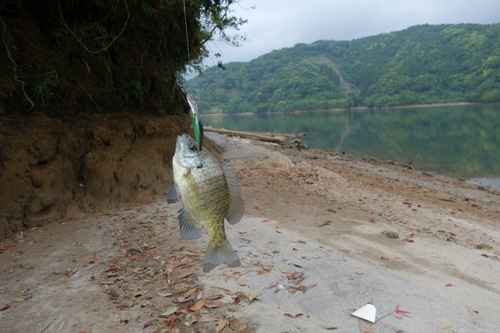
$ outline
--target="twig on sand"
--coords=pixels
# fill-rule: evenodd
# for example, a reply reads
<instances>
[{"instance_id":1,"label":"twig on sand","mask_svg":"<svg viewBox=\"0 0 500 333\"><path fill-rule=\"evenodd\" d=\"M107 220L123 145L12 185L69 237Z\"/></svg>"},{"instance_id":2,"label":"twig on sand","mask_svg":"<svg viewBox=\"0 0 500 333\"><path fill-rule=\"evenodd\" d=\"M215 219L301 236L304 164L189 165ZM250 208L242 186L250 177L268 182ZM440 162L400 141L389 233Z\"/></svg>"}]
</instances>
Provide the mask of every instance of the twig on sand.
<instances>
[{"instance_id":1,"label":"twig on sand","mask_svg":"<svg viewBox=\"0 0 500 333\"><path fill-rule=\"evenodd\" d=\"M46 326L40 333L42 333L46 331L52 324L54 322L58 319L56 318Z\"/></svg>"}]
</instances>

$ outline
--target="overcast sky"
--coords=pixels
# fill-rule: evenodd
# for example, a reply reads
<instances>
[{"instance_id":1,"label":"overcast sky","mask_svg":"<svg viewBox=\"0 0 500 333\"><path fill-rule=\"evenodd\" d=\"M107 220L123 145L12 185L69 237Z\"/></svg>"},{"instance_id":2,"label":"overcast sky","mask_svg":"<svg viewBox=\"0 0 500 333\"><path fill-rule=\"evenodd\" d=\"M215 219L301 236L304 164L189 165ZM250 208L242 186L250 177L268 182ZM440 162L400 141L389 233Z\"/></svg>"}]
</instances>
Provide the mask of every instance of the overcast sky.
<instances>
[{"instance_id":1,"label":"overcast sky","mask_svg":"<svg viewBox=\"0 0 500 333\"><path fill-rule=\"evenodd\" d=\"M249 61L273 50L292 46L298 43L311 43L318 40L350 40L382 33L401 30L419 24L476 23L486 24L500 23L500 0L307 0L242 0L237 4L233 4L234 15L248 20L248 23L242 26L239 33L246 34L247 38L240 47L234 47L220 43L211 43L209 47L213 53L221 53L223 63L238 61ZM211 56L204 63L210 66L217 65L217 60Z\"/></svg>"}]
</instances>

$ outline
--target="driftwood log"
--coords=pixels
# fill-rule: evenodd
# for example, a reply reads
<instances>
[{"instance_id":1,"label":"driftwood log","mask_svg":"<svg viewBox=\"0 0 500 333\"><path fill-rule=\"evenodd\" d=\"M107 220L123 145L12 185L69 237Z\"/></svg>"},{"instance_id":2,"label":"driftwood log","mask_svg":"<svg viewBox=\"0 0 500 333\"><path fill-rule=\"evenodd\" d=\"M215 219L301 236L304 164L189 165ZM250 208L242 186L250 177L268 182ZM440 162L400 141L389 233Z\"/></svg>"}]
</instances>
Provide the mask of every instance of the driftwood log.
<instances>
[{"instance_id":1,"label":"driftwood log","mask_svg":"<svg viewBox=\"0 0 500 333\"><path fill-rule=\"evenodd\" d=\"M221 134L233 136L238 136L244 138L252 139L269 142L277 143L282 144L284 140L273 137L254 133L250 132L232 131L233 130L220 129L214 128L210 126L204 126L204 131L208 131L215 132Z\"/></svg>"}]
</instances>

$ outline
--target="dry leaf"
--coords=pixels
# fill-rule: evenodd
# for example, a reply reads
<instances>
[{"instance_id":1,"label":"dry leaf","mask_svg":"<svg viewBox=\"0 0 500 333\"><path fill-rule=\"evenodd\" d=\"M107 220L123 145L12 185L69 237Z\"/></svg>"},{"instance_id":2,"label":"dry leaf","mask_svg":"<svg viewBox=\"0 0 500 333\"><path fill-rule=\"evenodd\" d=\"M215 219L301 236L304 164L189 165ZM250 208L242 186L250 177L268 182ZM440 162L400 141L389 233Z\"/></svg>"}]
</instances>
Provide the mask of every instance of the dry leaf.
<instances>
[{"instance_id":1,"label":"dry leaf","mask_svg":"<svg viewBox=\"0 0 500 333\"><path fill-rule=\"evenodd\" d=\"M136 261L141 259L143 255L134 255L136 256L132 256L131 259L132 260Z\"/></svg>"},{"instance_id":2,"label":"dry leaf","mask_svg":"<svg viewBox=\"0 0 500 333\"><path fill-rule=\"evenodd\" d=\"M310 312L308 311L306 311L306 317L309 318L310 316Z\"/></svg>"},{"instance_id":3,"label":"dry leaf","mask_svg":"<svg viewBox=\"0 0 500 333\"><path fill-rule=\"evenodd\" d=\"M362 333L374 333L370 328L360 323L360 328Z\"/></svg>"},{"instance_id":4,"label":"dry leaf","mask_svg":"<svg viewBox=\"0 0 500 333\"><path fill-rule=\"evenodd\" d=\"M197 288L195 287L184 294L183 297L187 299L189 297L195 293Z\"/></svg>"},{"instance_id":5,"label":"dry leaf","mask_svg":"<svg viewBox=\"0 0 500 333\"><path fill-rule=\"evenodd\" d=\"M216 300L221 298L225 296L222 294L215 294L210 296L209 296L205 299L210 300Z\"/></svg>"},{"instance_id":6,"label":"dry leaf","mask_svg":"<svg viewBox=\"0 0 500 333\"><path fill-rule=\"evenodd\" d=\"M7 304L1 308L0 307L0 311L3 311L10 308L10 304Z\"/></svg>"},{"instance_id":7,"label":"dry leaf","mask_svg":"<svg viewBox=\"0 0 500 333\"><path fill-rule=\"evenodd\" d=\"M80 331L77 333L93 333L89 330L82 330L84 331Z\"/></svg>"},{"instance_id":8,"label":"dry leaf","mask_svg":"<svg viewBox=\"0 0 500 333\"><path fill-rule=\"evenodd\" d=\"M205 303L205 300L201 300L197 302L194 306L189 309L192 311L197 311L203 307Z\"/></svg>"},{"instance_id":9,"label":"dry leaf","mask_svg":"<svg viewBox=\"0 0 500 333\"><path fill-rule=\"evenodd\" d=\"M144 328L146 328L152 325L152 323L150 322L146 322L143 327Z\"/></svg>"},{"instance_id":10,"label":"dry leaf","mask_svg":"<svg viewBox=\"0 0 500 333\"><path fill-rule=\"evenodd\" d=\"M267 251L259 249L257 251L262 254L267 254Z\"/></svg>"},{"instance_id":11,"label":"dry leaf","mask_svg":"<svg viewBox=\"0 0 500 333\"><path fill-rule=\"evenodd\" d=\"M241 286L246 286L246 283L240 280L236 280L236 283Z\"/></svg>"},{"instance_id":12,"label":"dry leaf","mask_svg":"<svg viewBox=\"0 0 500 333\"><path fill-rule=\"evenodd\" d=\"M177 277L180 279L184 278L194 273L187 271L182 273Z\"/></svg>"},{"instance_id":13,"label":"dry leaf","mask_svg":"<svg viewBox=\"0 0 500 333\"><path fill-rule=\"evenodd\" d=\"M389 260L389 258L381 256L381 260Z\"/></svg>"},{"instance_id":14,"label":"dry leaf","mask_svg":"<svg viewBox=\"0 0 500 333\"><path fill-rule=\"evenodd\" d=\"M167 297L172 296L172 293L168 292L159 292L158 295L163 297Z\"/></svg>"},{"instance_id":15,"label":"dry leaf","mask_svg":"<svg viewBox=\"0 0 500 333\"><path fill-rule=\"evenodd\" d=\"M317 286L317 283L313 283L309 285L309 288L313 288Z\"/></svg>"},{"instance_id":16,"label":"dry leaf","mask_svg":"<svg viewBox=\"0 0 500 333\"><path fill-rule=\"evenodd\" d=\"M236 329L236 325L233 323L235 322L229 321L229 327L233 330L235 330Z\"/></svg>"},{"instance_id":17,"label":"dry leaf","mask_svg":"<svg viewBox=\"0 0 500 333\"><path fill-rule=\"evenodd\" d=\"M221 305L214 302L205 302L203 306L209 308L216 308L221 306Z\"/></svg>"},{"instance_id":18,"label":"dry leaf","mask_svg":"<svg viewBox=\"0 0 500 333\"><path fill-rule=\"evenodd\" d=\"M225 319L221 319L218 321L218 325L216 329L216 333L219 333L227 324L227 320Z\"/></svg>"},{"instance_id":19,"label":"dry leaf","mask_svg":"<svg viewBox=\"0 0 500 333\"><path fill-rule=\"evenodd\" d=\"M96 253L94 253L94 260L100 260L100 255Z\"/></svg>"},{"instance_id":20,"label":"dry leaf","mask_svg":"<svg viewBox=\"0 0 500 333\"><path fill-rule=\"evenodd\" d=\"M220 319L214 318L207 317L199 319L200 324L202 322L210 322L217 321Z\"/></svg>"},{"instance_id":21,"label":"dry leaf","mask_svg":"<svg viewBox=\"0 0 500 333\"><path fill-rule=\"evenodd\" d=\"M331 325L320 325L320 327L321 327L328 330L334 330L339 329L335 326Z\"/></svg>"},{"instance_id":22,"label":"dry leaf","mask_svg":"<svg viewBox=\"0 0 500 333\"><path fill-rule=\"evenodd\" d=\"M251 294L248 296L249 302L250 303L255 299L261 295L263 294L261 293L257 293L255 294Z\"/></svg>"}]
</instances>

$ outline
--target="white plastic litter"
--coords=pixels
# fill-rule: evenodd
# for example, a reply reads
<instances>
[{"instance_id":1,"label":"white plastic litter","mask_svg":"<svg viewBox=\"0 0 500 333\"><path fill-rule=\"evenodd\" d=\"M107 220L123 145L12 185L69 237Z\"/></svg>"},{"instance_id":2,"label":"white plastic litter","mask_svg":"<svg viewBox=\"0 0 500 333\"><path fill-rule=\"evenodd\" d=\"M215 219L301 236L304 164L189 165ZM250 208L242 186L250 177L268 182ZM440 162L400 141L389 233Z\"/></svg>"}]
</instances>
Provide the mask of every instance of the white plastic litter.
<instances>
[{"instance_id":1,"label":"white plastic litter","mask_svg":"<svg viewBox=\"0 0 500 333\"><path fill-rule=\"evenodd\" d=\"M367 304L361 308L351 314L354 316L374 323L376 319L376 308L371 304Z\"/></svg>"}]
</instances>

